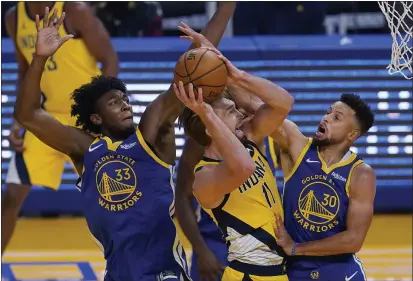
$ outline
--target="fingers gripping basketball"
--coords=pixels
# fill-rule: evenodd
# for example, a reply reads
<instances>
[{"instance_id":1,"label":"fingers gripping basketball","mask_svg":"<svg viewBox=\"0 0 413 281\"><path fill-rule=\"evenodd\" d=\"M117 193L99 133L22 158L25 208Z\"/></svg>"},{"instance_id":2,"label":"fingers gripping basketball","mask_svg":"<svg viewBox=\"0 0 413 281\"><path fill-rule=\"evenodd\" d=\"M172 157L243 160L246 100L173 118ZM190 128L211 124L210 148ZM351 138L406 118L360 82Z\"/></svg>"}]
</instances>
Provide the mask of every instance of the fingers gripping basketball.
<instances>
[{"instance_id":1,"label":"fingers gripping basketball","mask_svg":"<svg viewBox=\"0 0 413 281\"><path fill-rule=\"evenodd\" d=\"M227 81L227 70L224 62L218 58L217 54L209 50L200 48L188 51L181 56L176 65L174 75L174 83L178 85L179 81L183 82L187 92L189 83L192 83L195 89L202 88L203 92L204 100L209 103L220 95L224 89Z\"/></svg>"}]
</instances>

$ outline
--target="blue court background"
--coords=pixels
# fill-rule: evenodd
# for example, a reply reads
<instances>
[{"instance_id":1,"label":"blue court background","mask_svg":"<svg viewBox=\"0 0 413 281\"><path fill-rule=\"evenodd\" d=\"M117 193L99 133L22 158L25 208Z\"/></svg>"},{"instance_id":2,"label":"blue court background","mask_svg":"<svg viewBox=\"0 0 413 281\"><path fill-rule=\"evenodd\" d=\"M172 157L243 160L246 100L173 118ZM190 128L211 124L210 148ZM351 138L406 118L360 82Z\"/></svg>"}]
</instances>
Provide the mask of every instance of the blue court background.
<instances>
[{"instance_id":1,"label":"blue court background","mask_svg":"<svg viewBox=\"0 0 413 281\"><path fill-rule=\"evenodd\" d=\"M223 39L219 49L239 67L259 76L269 79L288 89L294 95L296 103L288 119L297 123L306 136L311 136L327 108L344 92L354 92L359 94L370 103L376 114L376 124L367 135L359 139L356 146L353 150L361 155L367 163L374 167L378 178L377 185L376 212L388 212L411 211L412 204L412 82L399 75L390 76L385 69L391 58L391 37L387 35L360 35L343 38L339 36L287 36L283 37L263 36L242 37ZM173 70L176 60L188 47L188 43L176 38L139 38L137 39L113 39L113 43L119 54L121 71L119 77L126 82L134 105L135 121L139 123L139 118L148 103L169 86L173 78ZM23 213L30 214L43 212L66 213L81 212L80 195L73 185L77 177L71 170L71 166L67 163L60 190L56 192L38 187L33 188L23 207ZM2 39L2 117L1 121L2 155L1 171L2 175L2 191L4 191L4 183L11 153L7 139L14 105L17 75L17 64L14 57L12 42L8 39ZM183 131L176 126L178 158L183 144ZM283 187L280 179L278 186Z\"/></svg>"}]
</instances>

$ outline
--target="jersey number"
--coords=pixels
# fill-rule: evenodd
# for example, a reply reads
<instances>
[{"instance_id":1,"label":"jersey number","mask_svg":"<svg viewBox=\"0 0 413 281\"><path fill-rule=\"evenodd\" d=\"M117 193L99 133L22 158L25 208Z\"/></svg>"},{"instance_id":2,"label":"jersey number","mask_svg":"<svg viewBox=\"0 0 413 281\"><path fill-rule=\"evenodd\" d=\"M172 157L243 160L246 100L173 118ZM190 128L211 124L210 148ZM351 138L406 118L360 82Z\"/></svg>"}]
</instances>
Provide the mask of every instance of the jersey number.
<instances>
[{"instance_id":1,"label":"jersey number","mask_svg":"<svg viewBox=\"0 0 413 281\"><path fill-rule=\"evenodd\" d=\"M122 169L116 169L115 171L117 175L116 179L117 181L128 180L131 178L130 173L130 169L128 168L124 168Z\"/></svg>"},{"instance_id":2,"label":"jersey number","mask_svg":"<svg viewBox=\"0 0 413 281\"><path fill-rule=\"evenodd\" d=\"M263 183L262 188L264 196L270 208L276 203L275 198L269 186L265 183Z\"/></svg>"},{"instance_id":3,"label":"jersey number","mask_svg":"<svg viewBox=\"0 0 413 281\"><path fill-rule=\"evenodd\" d=\"M45 69L47 69L49 71L53 71L57 70L57 64L54 58L54 56L52 56L47 60ZM31 54L34 56L35 54L36 53Z\"/></svg>"},{"instance_id":4,"label":"jersey number","mask_svg":"<svg viewBox=\"0 0 413 281\"><path fill-rule=\"evenodd\" d=\"M322 194L324 195L324 200L322 201L322 205L324 206L328 206L332 208L334 208L337 204L337 198L336 196L332 196L328 194L324 194L326 193Z\"/></svg>"}]
</instances>

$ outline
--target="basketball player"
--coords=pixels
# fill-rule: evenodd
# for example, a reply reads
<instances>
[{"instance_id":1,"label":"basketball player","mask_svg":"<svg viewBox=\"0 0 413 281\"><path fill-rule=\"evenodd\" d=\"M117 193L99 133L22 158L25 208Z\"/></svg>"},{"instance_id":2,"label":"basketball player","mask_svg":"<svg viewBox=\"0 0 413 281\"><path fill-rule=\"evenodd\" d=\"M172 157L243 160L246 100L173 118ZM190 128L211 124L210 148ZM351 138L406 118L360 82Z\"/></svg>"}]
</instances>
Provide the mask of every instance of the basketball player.
<instances>
[{"instance_id":1,"label":"basketball player","mask_svg":"<svg viewBox=\"0 0 413 281\"><path fill-rule=\"evenodd\" d=\"M201 207L194 197L192 192L192 188L194 177L193 173L188 173L188 171L193 171L197 163L201 160L205 150L192 139L188 138L185 143L177 171L176 206L176 213L182 229L192 246L193 251L192 254L190 275L194 281L203 280L221 280L224 266L227 265L228 248L223 237L222 233L210 217ZM275 142L268 136L265 141L266 152L268 163L275 177L275 169L279 167L279 149ZM249 115L242 108L238 108L244 115ZM237 104L237 100L233 101Z\"/></svg>"},{"instance_id":2,"label":"basketball player","mask_svg":"<svg viewBox=\"0 0 413 281\"><path fill-rule=\"evenodd\" d=\"M70 117L70 107L72 103L70 99L70 93L79 86L90 81L90 77L100 74L98 62L102 64L103 75L116 76L119 70L117 54L111 44L109 36L102 24L93 14L91 9L87 4L79 2L33 2L19 2L6 13L6 22L7 32L14 42L16 58L18 63L18 89L19 89L35 51L36 33L37 33L34 19L36 14L43 15L45 7L52 6L59 11L57 16L59 19L64 10L67 15L62 29L58 35L62 38L71 33L76 34L75 38L69 42L55 55L48 60L41 83L41 90L43 94L43 108L62 123L68 125L74 125L74 121ZM11 160L6 180L7 185L2 204L2 240L1 253L3 253L12 235L20 209L32 185L38 185L57 190L60 184L65 162L70 161L68 157L44 144L32 132L26 132L21 136L21 126L14 121L9 137L10 145L16 151Z\"/></svg>"},{"instance_id":3,"label":"basketball player","mask_svg":"<svg viewBox=\"0 0 413 281\"><path fill-rule=\"evenodd\" d=\"M282 252L277 246L274 233L275 213L282 213L282 207L275 181L263 152L264 139L276 129L283 121L293 105L293 99L288 92L267 80L253 76L236 68L226 58L219 54L220 58L225 61L228 71L228 84L237 86L253 93L265 102L251 117L247 118L237 110L233 101L223 97L212 102L213 114L200 112L203 105L184 100L186 95L184 88L174 89L182 101L189 109L185 109L181 119L186 133L200 145L205 147L205 153L201 162L196 166L193 187L193 193L201 205L214 220L224 234L229 245L228 264L221 280L287 280L284 269L284 260L282 256ZM216 132L219 126L214 127L216 116L228 129ZM190 97L194 95L190 88L189 93ZM243 141L243 146L234 136ZM227 133L229 128L232 135Z\"/></svg>"},{"instance_id":4,"label":"basketball player","mask_svg":"<svg viewBox=\"0 0 413 281\"><path fill-rule=\"evenodd\" d=\"M284 208L284 224L278 219L277 242L291 258L288 262L287 272L290 280L295 281L314 279L322 281L338 280L355 281L367 280L361 262L355 255L361 248L372 220L376 184L375 171L357 155L351 152L350 148L356 140L370 129L374 122L374 116L370 108L357 94L343 94L340 99L331 106L323 117L313 138L306 138L294 123L286 120L280 129L273 136L280 147L282 166L285 177L283 200Z\"/></svg>"},{"instance_id":5,"label":"basketball player","mask_svg":"<svg viewBox=\"0 0 413 281\"><path fill-rule=\"evenodd\" d=\"M132 108L128 101L125 85L118 79L111 77L97 76L91 82L75 90L72 96L74 100L71 113L76 119L76 124L80 129L63 124L40 107L40 83L46 62L72 35L58 39L58 30L64 19L64 12L56 24L55 20L56 10L50 20L47 7L41 29L37 15L37 34L36 52L26 74L17 98L15 109L15 118L27 129L48 145L71 158L82 180L78 182L85 208L84 212L89 229L102 249L107 262L106 267L105 281L122 280L174 280L186 277L187 267L182 247L178 239L173 219L174 213L174 190L171 184L172 165L176 156L174 132L174 122L182 111L182 105L171 90L166 91L148 106L143 115L139 125L136 129L133 122ZM235 7L235 3L221 3L205 29L206 37L217 46ZM102 135L94 139L89 132Z\"/></svg>"}]
</instances>

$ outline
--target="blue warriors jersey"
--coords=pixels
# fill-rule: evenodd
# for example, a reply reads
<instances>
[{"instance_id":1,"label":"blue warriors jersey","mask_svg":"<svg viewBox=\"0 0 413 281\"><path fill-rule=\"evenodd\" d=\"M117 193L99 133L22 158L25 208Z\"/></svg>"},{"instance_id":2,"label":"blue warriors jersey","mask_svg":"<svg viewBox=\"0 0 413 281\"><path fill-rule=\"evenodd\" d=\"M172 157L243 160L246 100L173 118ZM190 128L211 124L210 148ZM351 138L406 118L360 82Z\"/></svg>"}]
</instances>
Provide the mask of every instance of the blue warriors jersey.
<instances>
[{"instance_id":1,"label":"blue warriors jersey","mask_svg":"<svg viewBox=\"0 0 413 281\"><path fill-rule=\"evenodd\" d=\"M173 172L172 166L165 163L156 156L143 138L139 130L124 141L113 142L107 137L95 139L84 157L84 166L80 186L82 196L85 202L84 214L91 233L102 250L107 263L105 280L151 281L162 280L161 276L186 276L187 266L183 249L179 241L175 226L174 211L174 190L172 178Z\"/></svg>"},{"instance_id":2,"label":"blue warriors jersey","mask_svg":"<svg viewBox=\"0 0 413 281\"><path fill-rule=\"evenodd\" d=\"M345 230L346 228L346 219L349 200L349 190L351 175L354 168L364 162L359 156L350 152L338 163L328 167L320 155L316 146L312 142L311 137L307 144L301 152L291 173L285 177L283 203L286 229L291 236L293 240L299 243L323 239L329 237ZM319 267L325 262L332 262L352 258L347 255L339 255L341 256L319 257L293 257L288 263L289 269L309 269Z\"/></svg>"}]
</instances>

